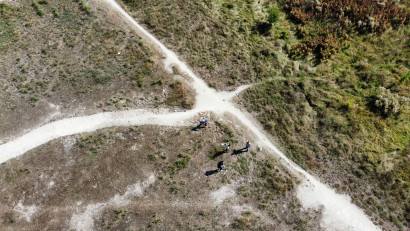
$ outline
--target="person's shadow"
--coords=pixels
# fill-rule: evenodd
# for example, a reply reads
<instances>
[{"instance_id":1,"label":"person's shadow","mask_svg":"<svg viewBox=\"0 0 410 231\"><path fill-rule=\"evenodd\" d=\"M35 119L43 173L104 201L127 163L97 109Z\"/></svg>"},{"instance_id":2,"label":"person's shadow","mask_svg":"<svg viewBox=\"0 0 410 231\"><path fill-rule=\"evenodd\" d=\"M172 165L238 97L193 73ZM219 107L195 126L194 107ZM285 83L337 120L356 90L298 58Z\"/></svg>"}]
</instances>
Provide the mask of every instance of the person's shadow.
<instances>
[{"instance_id":1,"label":"person's shadow","mask_svg":"<svg viewBox=\"0 0 410 231\"><path fill-rule=\"evenodd\" d=\"M217 152L210 158L214 159L224 154L224 153L228 153L225 151L221 151Z\"/></svg>"},{"instance_id":2,"label":"person's shadow","mask_svg":"<svg viewBox=\"0 0 410 231\"><path fill-rule=\"evenodd\" d=\"M237 149L233 150L233 151L232 155L238 155L244 152L244 149Z\"/></svg>"},{"instance_id":3,"label":"person's shadow","mask_svg":"<svg viewBox=\"0 0 410 231\"><path fill-rule=\"evenodd\" d=\"M210 171L206 171L205 175L208 176L212 175L218 172L218 170L208 170Z\"/></svg>"},{"instance_id":4,"label":"person's shadow","mask_svg":"<svg viewBox=\"0 0 410 231\"><path fill-rule=\"evenodd\" d=\"M199 125L198 125L190 130L194 131L198 131L200 129L204 128L203 125L202 127L200 123Z\"/></svg>"}]
</instances>

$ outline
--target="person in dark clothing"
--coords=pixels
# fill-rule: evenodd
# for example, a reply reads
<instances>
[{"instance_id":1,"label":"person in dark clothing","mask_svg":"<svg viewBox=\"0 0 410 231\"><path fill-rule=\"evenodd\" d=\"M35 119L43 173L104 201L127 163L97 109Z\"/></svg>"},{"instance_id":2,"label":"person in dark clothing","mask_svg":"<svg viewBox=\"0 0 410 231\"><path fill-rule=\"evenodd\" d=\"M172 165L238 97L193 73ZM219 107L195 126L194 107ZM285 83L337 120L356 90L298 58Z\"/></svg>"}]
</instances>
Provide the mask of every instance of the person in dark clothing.
<instances>
[{"instance_id":1,"label":"person in dark clothing","mask_svg":"<svg viewBox=\"0 0 410 231\"><path fill-rule=\"evenodd\" d=\"M223 162L224 161L220 161L219 163L218 161L217 168L218 166L218 171L225 170L226 170L226 168Z\"/></svg>"},{"instance_id":2,"label":"person in dark clothing","mask_svg":"<svg viewBox=\"0 0 410 231\"><path fill-rule=\"evenodd\" d=\"M203 126L205 129L207 126L207 121L208 120L205 119L201 120L199 126Z\"/></svg>"},{"instance_id":3,"label":"person in dark clothing","mask_svg":"<svg viewBox=\"0 0 410 231\"><path fill-rule=\"evenodd\" d=\"M250 143L249 140L247 140L246 145L246 152L249 152Z\"/></svg>"}]
</instances>

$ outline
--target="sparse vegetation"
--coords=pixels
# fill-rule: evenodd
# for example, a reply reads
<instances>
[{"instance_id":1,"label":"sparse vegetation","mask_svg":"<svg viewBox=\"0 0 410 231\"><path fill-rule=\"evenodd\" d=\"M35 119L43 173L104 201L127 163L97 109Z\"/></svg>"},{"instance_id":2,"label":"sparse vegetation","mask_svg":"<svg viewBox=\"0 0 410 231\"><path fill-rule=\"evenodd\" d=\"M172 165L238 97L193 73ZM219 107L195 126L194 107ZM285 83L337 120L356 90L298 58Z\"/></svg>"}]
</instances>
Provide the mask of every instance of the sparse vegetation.
<instances>
[{"instance_id":1,"label":"sparse vegetation","mask_svg":"<svg viewBox=\"0 0 410 231\"><path fill-rule=\"evenodd\" d=\"M90 15L91 13L91 9L89 5L83 0L74 0L77 1L79 3L80 7L80 9L86 13L86 14Z\"/></svg>"},{"instance_id":2,"label":"sparse vegetation","mask_svg":"<svg viewBox=\"0 0 410 231\"><path fill-rule=\"evenodd\" d=\"M311 221L315 218L305 214L293 200L293 191L289 193L280 193L269 188L263 191L263 185L258 182L265 182L258 174L263 170L259 166L247 174L241 175L229 167L237 161L235 156L224 156L225 163L229 169L226 175L219 173L209 176L204 176L205 172L216 166L217 161L208 159L206 155L209 151L214 139L223 139L226 135L220 129L207 133L192 132L190 127L179 128L152 126L125 127L103 129L89 134L69 136L54 140L33 150L17 159L11 160L0 166L0 197L2 201L0 208L0 226L22 230L32 228L56 230L70 229L66 218L93 207L95 216L93 229L130 230L136 227L142 227L149 230L187 230L193 227L204 230L218 229L226 229L226 222L230 222L230 228L246 227L252 230L265 229L269 231L281 226L286 230L294 230L295 217ZM20 215L12 208L25 197L23 206L41 204L32 217L32 223L22 222L24 218L11 225L7 222L14 216ZM225 199L221 205L215 203L212 195L222 187L241 192ZM262 154L257 157L247 157L248 168L253 167L266 156ZM285 179L292 176L282 172L281 165L272 160L269 164L279 171L280 175ZM88 164L87 152L97 149L98 153L92 165ZM259 197L263 197L267 193L272 193L270 199L265 201L264 210L259 209ZM54 222L49 222L49 216L41 216L51 207L56 208L53 212ZM148 154L154 152L156 161L151 161ZM170 158L160 159L161 153L165 153ZM177 162L182 159L190 161L181 165ZM252 208L236 212L244 206ZM154 181L148 179L150 175L155 177ZM177 166L182 166L182 170L176 170ZM10 177L10 183L3 179ZM258 214L266 216L262 220ZM313 225L306 228L315 229ZM286 206L286 210L278 209ZM137 141L132 138L137 135ZM241 196L247 192L247 197ZM89 219L84 214L83 219Z\"/></svg>"},{"instance_id":3,"label":"sparse vegetation","mask_svg":"<svg viewBox=\"0 0 410 231\"><path fill-rule=\"evenodd\" d=\"M110 223L108 224L107 229L112 229L116 225L119 220L127 215L127 211L122 209L118 209L113 211L114 217Z\"/></svg>"},{"instance_id":4,"label":"sparse vegetation","mask_svg":"<svg viewBox=\"0 0 410 231\"><path fill-rule=\"evenodd\" d=\"M244 175L244 174L248 174L250 170L250 167L251 161L249 157L242 156L244 157L238 157L237 162L236 162L232 164L232 168L236 170L239 174Z\"/></svg>"},{"instance_id":5,"label":"sparse vegetation","mask_svg":"<svg viewBox=\"0 0 410 231\"><path fill-rule=\"evenodd\" d=\"M194 103L193 94L191 89L190 89L184 84L180 81L177 80L170 84L171 91L168 96L166 100L167 105L172 106L180 106L183 108L189 109L193 107Z\"/></svg>"},{"instance_id":6,"label":"sparse vegetation","mask_svg":"<svg viewBox=\"0 0 410 231\"><path fill-rule=\"evenodd\" d=\"M0 94L0 106L2 110L0 117L0 134L19 132L19 127L38 122L50 111L49 104L59 107L69 105L73 108L80 106L88 109L90 113L105 110L115 110L141 106L148 107L157 107L165 105L165 95L160 94L164 89L168 90L170 81L169 75L153 61L153 54L135 33L124 30L120 27L115 26L115 20L106 19L99 15L94 15L90 17L80 9L81 1L23 1L17 5L5 1L0 3L0 54L2 62L0 66L0 71L4 77L1 84L3 90ZM144 100L139 100L152 93L155 93L155 102L148 97ZM37 15L36 8L41 9L43 13L41 20ZM126 102L121 99L114 99L120 91ZM112 99L111 105L104 104ZM141 97L134 97L135 93ZM25 125L20 121L26 121ZM68 104L75 99L74 103Z\"/></svg>"},{"instance_id":7,"label":"sparse vegetation","mask_svg":"<svg viewBox=\"0 0 410 231\"><path fill-rule=\"evenodd\" d=\"M234 133L228 125L224 123L219 121L215 121L215 123L224 133L228 135L229 138L233 138L234 137Z\"/></svg>"},{"instance_id":8,"label":"sparse vegetation","mask_svg":"<svg viewBox=\"0 0 410 231\"><path fill-rule=\"evenodd\" d=\"M14 41L18 40L18 34L16 28L15 23L13 19L14 15L16 15L15 9L6 4L2 2L1 4L0 2L0 26L2 33L0 33L0 52L3 51L7 51L9 47L10 42L14 42Z\"/></svg>"},{"instance_id":9,"label":"sparse vegetation","mask_svg":"<svg viewBox=\"0 0 410 231\"><path fill-rule=\"evenodd\" d=\"M32 3L32 5L34 9L39 16L43 16L44 14L44 12L41 6L39 5L42 3L35 1L37 0L34 0ZM42 0L41 2L43 2Z\"/></svg>"},{"instance_id":10,"label":"sparse vegetation","mask_svg":"<svg viewBox=\"0 0 410 231\"><path fill-rule=\"evenodd\" d=\"M54 16L56 17L60 17L60 13L58 9L54 7L53 6L52 11Z\"/></svg>"},{"instance_id":11,"label":"sparse vegetation","mask_svg":"<svg viewBox=\"0 0 410 231\"><path fill-rule=\"evenodd\" d=\"M95 159L99 153L100 146L102 145L104 140L107 138L107 134L99 134L98 136L88 135L84 136L79 139L78 144L80 148L84 149L84 153L88 156L88 165L92 165L94 163Z\"/></svg>"},{"instance_id":12,"label":"sparse vegetation","mask_svg":"<svg viewBox=\"0 0 410 231\"><path fill-rule=\"evenodd\" d=\"M236 219L235 220L232 224L232 228L237 229L246 230L250 228L252 223L250 218L251 214L252 213L249 212L245 213L240 217Z\"/></svg>"},{"instance_id":13,"label":"sparse vegetation","mask_svg":"<svg viewBox=\"0 0 410 231\"><path fill-rule=\"evenodd\" d=\"M154 218L150 223L148 226L150 228L156 227L162 223L162 218L158 217L157 213L156 215L155 213L153 217Z\"/></svg>"},{"instance_id":14,"label":"sparse vegetation","mask_svg":"<svg viewBox=\"0 0 410 231\"><path fill-rule=\"evenodd\" d=\"M123 110L127 109L130 105L132 100L120 94L117 94L109 99L106 103L107 106L112 106L116 108L118 110Z\"/></svg>"},{"instance_id":15,"label":"sparse vegetation","mask_svg":"<svg viewBox=\"0 0 410 231\"><path fill-rule=\"evenodd\" d=\"M170 169L173 171L177 171L182 169L186 167L188 164L191 158L191 157L188 153L182 152L178 155L178 159L171 165Z\"/></svg>"},{"instance_id":16,"label":"sparse vegetation","mask_svg":"<svg viewBox=\"0 0 410 231\"><path fill-rule=\"evenodd\" d=\"M171 187L170 190L171 194L176 194L180 191L180 187L177 185L175 185Z\"/></svg>"}]
</instances>

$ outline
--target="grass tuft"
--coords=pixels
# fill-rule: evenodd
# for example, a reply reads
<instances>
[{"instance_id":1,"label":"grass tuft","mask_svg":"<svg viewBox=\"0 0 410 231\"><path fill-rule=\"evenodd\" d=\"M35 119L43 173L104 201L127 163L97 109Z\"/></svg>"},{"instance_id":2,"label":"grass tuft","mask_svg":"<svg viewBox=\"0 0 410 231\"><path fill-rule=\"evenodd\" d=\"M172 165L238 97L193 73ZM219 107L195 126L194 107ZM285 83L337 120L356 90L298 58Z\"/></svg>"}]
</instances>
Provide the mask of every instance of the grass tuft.
<instances>
[{"instance_id":1,"label":"grass tuft","mask_svg":"<svg viewBox=\"0 0 410 231\"><path fill-rule=\"evenodd\" d=\"M44 12L42 8L39 3L40 2L38 2L35 0L32 2L32 5L37 14L37 15L42 16L44 15Z\"/></svg>"}]
</instances>

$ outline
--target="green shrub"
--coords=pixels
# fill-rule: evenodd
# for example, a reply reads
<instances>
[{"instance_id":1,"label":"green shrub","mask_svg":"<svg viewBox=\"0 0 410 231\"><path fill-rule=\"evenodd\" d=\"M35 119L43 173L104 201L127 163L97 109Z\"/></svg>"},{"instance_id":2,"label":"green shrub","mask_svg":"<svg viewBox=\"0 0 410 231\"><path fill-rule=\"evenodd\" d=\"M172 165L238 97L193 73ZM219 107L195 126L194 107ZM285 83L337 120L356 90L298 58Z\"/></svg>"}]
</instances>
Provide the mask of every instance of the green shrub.
<instances>
[{"instance_id":1,"label":"green shrub","mask_svg":"<svg viewBox=\"0 0 410 231\"><path fill-rule=\"evenodd\" d=\"M36 96L31 96L30 99L30 103L34 103L38 101L38 97Z\"/></svg>"},{"instance_id":2,"label":"green shrub","mask_svg":"<svg viewBox=\"0 0 410 231\"><path fill-rule=\"evenodd\" d=\"M139 76L137 82L138 87L140 87L140 88L144 86L144 77L143 76Z\"/></svg>"},{"instance_id":3,"label":"green shrub","mask_svg":"<svg viewBox=\"0 0 410 231\"><path fill-rule=\"evenodd\" d=\"M162 85L164 81L163 78L161 78L152 82L152 85Z\"/></svg>"},{"instance_id":4,"label":"green shrub","mask_svg":"<svg viewBox=\"0 0 410 231\"><path fill-rule=\"evenodd\" d=\"M80 9L85 12L85 13L89 15L91 14L91 10L89 6L88 6L84 0L75 0L80 3Z\"/></svg>"},{"instance_id":5,"label":"green shrub","mask_svg":"<svg viewBox=\"0 0 410 231\"><path fill-rule=\"evenodd\" d=\"M216 144L212 145L212 146L208 156L212 160L219 156L225 152L225 146L220 145Z\"/></svg>"},{"instance_id":6,"label":"green shrub","mask_svg":"<svg viewBox=\"0 0 410 231\"><path fill-rule=\"evenodd\" d=\"M400 78L400 83L404 83L408 78L409 80L410 75L410 72L409 72L402 76L401 80Z\"/></svg>"},{"instance_id":7,"label":"green shrub","mask_svg":"<svg viewBox=\"0 0 410 231\"><path fill-rule=\"evenodd\" d=\"M236 162L232 164L232 168L236 170L239 174L243 175L244 174L248 174L250 170L250 162L251 162L249 158L243 157L238 157L237 162Z\"/></svg>"},{"instance_id":8,"label":"green shrub","mask_svg":"<svg viewBox=\"0 0 410 231\"><path fill-rule=\"evenodd\" d=\"M55 92L61 85L61 82L59 82L57 81L54 86L53 86L51 90L53 91L51 92Z\"/></svg>"},{"instance_id":9,"label":"green shrub","mask_svg":"<svg viewBox=\"0 0 410 231\"><path fill-rule=\"evenodd\" d=\"M174 165L175 169L180 170L184 168L185 168L189 161L189 159L179 159L174 163L173 167Z\"/></svg>"},{"instance_id":10,"label":"green shrub","mask_svg":"<svg viewBox=\"0 0 410 231\"><path fill-rule=\"evenodd\" d=\"M237 229L249 229L251 227L252 223L250 218L250 214L247 213L234 220L234 222L232 224L232 228Z\"/></svg>"},{"instance_id":11,"label":"green shrub","mask_svg":"<svg viewBox=\"0 0 410 231\"><path fill-rule=\"evenodd\" d=\"M54 16L56 17L60 17L60 13L58 9L53 7L52 10Z\"/></svg>"},{"instance_id":12,"label":"green shrub","mask_svg":"<svg viewBox=\"0 0 410 231\"><path fill-rule=\"evenodd\" d=\"M272 24L277 22L279 19L280 15L280 11L279 9L275 7L272 7L269 9L268 22Z\"/></svg>"},{"instance_id":13,"label":"green shrub","mask_svg":"<svg viewBox=\"0 0 410 231\"><path fill-rule=\"evenodd\" d=\"M171 187L170 190L171 194L176 194L180 191L180 187L177 185L175 185Z\"/></svg>"},{"instance_id":14,"label":"green shrub","mask_svg":"<svg viewBox=\"0 0 410 231\"><path fill-rule=\"evenodd\" d=\"M32 4L32 5L36 12L39 16L43 16L44 15L44 11L43 10L37 1L33 1Z\"/></svg>"},{"instance_id":15,"label":"green shrub","mask_svg":"<svg viewBox=\"0 0 410 231\"><path fill-rule=\"evenodd\" d=\"M189 162L191 158L191 157L188 153L182 152L178 155L178 158L170 167L172 171L177 171L182 169L186 167Z\"/></svg>"},{"instance_id":16,"label":"green shrub","mask_svg":"<svg viewBox=\"0 0 410 231\"><path fill-rule=\"evenodd\" d=\"M156 159L156 155L153 153L152 153L148 155L148 159L151 161L155 161Z\"/></svg>"},{"instance_id":17,"label":"green shrub","mask_svg":"<svg viewBox=\"0 0 410 231\"><path fill-rule=\"evenodd\" d=\"M205 209L204 209L200 211L199 210L198 215L203 216L208 216L209 215L209 211Z\"/></svg>"},{"instance_id":18,"label":"green shrub","mask_svg":"<svg viewBox=\"0 0 410 231\"><path fill-rule=\"evenodd\" d=\"M150 228L151 228L155 227L161 224L162 222L162 218L157 218L153 220L153 222L152 220L148 226ZM157 217L155 214L154 217Z\"/></svg>"}]
</instances>

